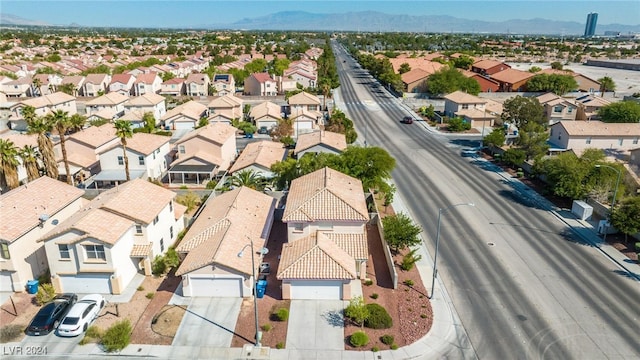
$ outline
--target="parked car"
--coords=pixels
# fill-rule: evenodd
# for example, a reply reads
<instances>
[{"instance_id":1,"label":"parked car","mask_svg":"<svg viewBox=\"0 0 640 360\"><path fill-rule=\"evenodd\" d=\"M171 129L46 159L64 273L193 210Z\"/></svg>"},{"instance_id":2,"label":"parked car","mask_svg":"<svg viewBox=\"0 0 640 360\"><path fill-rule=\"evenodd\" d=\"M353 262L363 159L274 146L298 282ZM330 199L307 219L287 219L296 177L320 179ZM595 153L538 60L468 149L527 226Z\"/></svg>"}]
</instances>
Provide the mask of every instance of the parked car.
<instances>
[{"instance_id":1,"label":"parked car","mask_svg":"<svg viewBox=\"0 0 640 360\"><path fill-rule=\"evenodd\" d=\"M57 328L63 318L77 301L77 294L67 293L65 294L57 295L52 301L42 306L42 307L34 317L26 330L27 335L35 336L46 335Z\"/></svg>"},{"instance_id":2,"label":"parked car","mask_svg":"<svg viewBox=\"0 0 640 360\"><path fill-rule=\"evenodd\" d=\"M105 305L105 301L102 295L96 294L91 294L85 296L74 304L73 306L66 315L58 327L57 332L58 336L76 336L85 332L98 316Z\"/></svg>"},{"instance_id":3,"label":"parked car","mask_svg":"<svg viewBox=\"0 0 640 360\"><path fill-rule=\"evenodd\" d=\"M261 126L258 130L258 134L268 134L269 132L268 128L265 126Z\"/></svg>"},{"instance_id":4,"label":"parked car","mask_svg":"<svg viewBox=\"0 0 640 360\"><path fill-rule=\"evenodd\" d=\"M407 124L412 124L413 122L413 118L409 116L405 116L401 121L402 123Z\"/></svg>"}]
</instances>

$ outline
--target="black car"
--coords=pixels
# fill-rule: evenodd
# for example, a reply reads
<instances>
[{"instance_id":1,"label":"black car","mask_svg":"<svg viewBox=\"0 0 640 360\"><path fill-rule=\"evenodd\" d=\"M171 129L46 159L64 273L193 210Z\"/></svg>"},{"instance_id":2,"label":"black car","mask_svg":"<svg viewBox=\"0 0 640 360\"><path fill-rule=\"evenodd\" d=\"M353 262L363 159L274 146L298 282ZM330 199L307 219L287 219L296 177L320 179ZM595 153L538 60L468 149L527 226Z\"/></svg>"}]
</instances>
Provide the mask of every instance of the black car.
<instances>
[{"instance_id":1,"label":"black car","mask_svg":"<svg viewBox=\"0 0 640 360\"><path fill-rule=\"evenodd\" d=\"M408 124L412 124L413 122L413 118L409 116L405 116L401 121L401 123Z\"/></svg>"},{"instance_id":2,"label":"black car","mask_svg":"<svg viewBox=\"0 0 640 360\"><path fill-rule=\"evenodd\" d=\"M53 300L42 307L35 316L26 330L26 334L34 336L46 335L57 328L61 321L77 300L77 294L62 294L56 296Z\"/></svg>"}]
</instances>

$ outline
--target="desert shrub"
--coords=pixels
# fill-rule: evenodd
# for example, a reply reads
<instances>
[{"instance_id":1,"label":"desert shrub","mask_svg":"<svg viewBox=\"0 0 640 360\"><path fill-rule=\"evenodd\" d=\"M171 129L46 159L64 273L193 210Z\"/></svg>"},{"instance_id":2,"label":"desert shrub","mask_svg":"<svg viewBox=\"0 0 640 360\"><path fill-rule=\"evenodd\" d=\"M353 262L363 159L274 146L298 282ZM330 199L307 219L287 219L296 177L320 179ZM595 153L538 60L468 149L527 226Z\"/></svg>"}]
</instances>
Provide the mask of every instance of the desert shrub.
<instances>
[{"instance_id":1,"label":"desert shrub","mask_svg":"<svg viewBox=\"0 0 640 360\"><path fill-rule=\"evenodd\" d=\"M145 288L141 285L139 286L138 286L136 290L139 291L143 291L144 289Z\"/></svg>"},{"instance_id":2,"label":"desert shrub","mask_svg":"<svg viewBox=\"0 0 640 360\"><path fill-rule=\"evenodd\" d=\"M394 342L394 336L387 334L384 335L380 337L380 339L381 342L386 345L392 345Z\"/></svg>"},{"instance_id":3,"label":"desert shrub","mask_svg":"<svg viewBox=\"0 0 640 360\"><path fill-rule=\"evenodd\" d=\"M275 313L275 318L279 321L286 321L288 318L289 314L288 309L284 308L279 308Z\"/></svg>"},{"instance_id":4,"label":"desert shrub","mask_svg":"<svg viewBox=\"0 0 640 360\"><path fill-rule=\"evenodd\" d=\"M149 292L144 296L148 299L153 299L153 298L155 294L154 292Z\"/></svg>"},{"instance_id":5,"label":"desert shrub","mask_svg":"<svg viewBox=\"0 0 640 360\"><path fill-rule=\"evenodd\" d=\"M10 324L0 328L0 343L6 343L14 340L18 338L22 333L24 327L20 325L16 324Z\"/></svg>"},{"instance_id":6,"label":"desert shrub","mask_svg":"<svg viewBox=\"0 0 640 360\"><path fill-rule=\"evenodd\" d=\"M360 296L356 296L350 300L350 302L348 306L344 308L344 315L355 323L360 326L364 325L365 320L368 318L369 314L368 310L366 306L362 297Z\"/></svg>"},{"instance_id":7,"label":"desert shrub","mask_svg":"<svg viewBox=\"0 0 640 360\"><path fill-rule=\"evenodd\" d=\"M284 343L282 342L278 342L276 345L276 349L283 349L284 347Z\"/></svg>"},{"instance_id":8,"label":"desert shrub","mask_svg":"<svg viewBox=\"0 0 640 360\"><path fill-rule=\"evenodd\" d=\"M370 297L373 299L377 299L379 296L379 294L375 293L373 293Z\"/></svg>"},{"instance_id":9,"label":"desert shrub","mask_svg":"<svg viewBox=\"0 0 640 360\"><path fill-rule=\"evenodd\" d=\"M429 316L425 314L421 314L420 317L424 319L428 317Z\"/></svg>"},{"instance_id":10,"label":"desert shrub","mask_svg":"<svg viewBox=\"0 0 640 360\"><path fill-rule=\"evenodd\" d=\"M416 255L416 253L418 249L417 248L412 250L403 257L402 262L400 266L402 270L407 271L411 270L414 266L417 261L421 260L422 256L420 255Z\"/></svg>"},{"instance_id":11,"label":"desert shrub","mask_svg":"<svg viewBox=\"0 0 640 360\"><path fill-rule=\"evenodd\" d=\"M214 180L209 180L211 181L208 181L206 185L206 189L214 189L218 183L218 182Z\"/></svg>"},{"instance_id":12,"label":"desert shrub","mask_svg":"<svg viewBox=\"0 0 640 360\"><path fill-rule=\"evenodd\" d=\"M156 255L152 263L152 273L157 276L164 274L167 270L167 266L163 256L161 255Z\"/></svg>"},{"instance_id":13,"label":"desert shrub","mask_svg":"<svg viewBox=\"0 0 640 360\"><path fill-rule=\"evenodd\" d=\"M97 326L93 325L89 327L85 333L85 336L97 339L100 339L102 336L103 335L101 330Z\"/></svg>"},{"instance_id":14,"label":"desert shrub","mask_svg":"<svg viewBox=\"0 0 640 360\"><path fill-rule=\"evenodd\" d=\"M414 281L410 279L408 279L402 282L405 284L405 285L410 287L414 285Z\"/></svg>"},{"instance_id":15,"label":"desert shrub","mask_svg":"<svg viewBox=\"0 0 640 360\"><path fill-rule=\"evenodd\" d=\"M266 332L270 331L272 329L272 325L270 324L265 324L261 326L261 329Z\"/></svg>"},{"instance_id":16,"label":"desert shrub","mask_svg":"<svg viewBox=\"0 0 640 360\"><path fill-rule=\"evenodd\" d=\"M178 254L175 249L174 247L170 247L164 256L164 261L167 268L177 268L180 264L180 260Z\"/></svg>"},{"instance_id":17,"label":"desert shrub","mask_svg":"<svg viewBox=\"0 0 640 360\"><path fill-rule=\"evenodd\" d=\"M393 323L392 319L388 313L385 308L376 303L372 303L366 305L369 315L364 322L364 326L369 328L376 329L384 329L392 327Z\"/></svg>"},{"instance_id":18,"label":"desert shrub","mask_svg":"<svg viewBox=\"0 0 640 360\"><path fill-rule=\"evenodd\" d=\"M364 283L364 285L369 286L373 285L373 281L371 279L367 279Z\"/></svg>"},{"instance_id":19,"label":"desert shrub","mask_svg":"<svg viewBox=\"0 0 640 360\"><path fill-rule=\"evenodd\" d=\"M41 284L38 289L38 291L35 297L36 299L36 303L41 306L46 303L51 301L55 296L55 290L52 284Z\"/></svg>"},{"instance_id":20,"label":"desert shrub","mask_svg":"<svg viewBox=\"0 0 640 360\"><path fill-rule=\"evenodd\" d=\"M371 350L373 352L378 352L380 350L378 346L373 346Z\"/></svg>"},{"instance_id":21,"label":"desert shrub","mask_svg":"<svg viewBox=\"0 0 640 360\"><path fill-rule=\"evenodd\" d=\"M127 319L117 322L107 329L102 338L101 342L106 352L113 352L118 351L123 349L130 343L131 337L131 333L132 329L130 321Z\"/></svg>"},{"instance_id":22,"label":"desert shrub","mask_svg":"<svg viewBox=\"0 0 640 360\"><path fill-rule=\"evenodd\" d=\"M369 340L368 336L365 332L361 331L357 331L351 335L349 341L352 346L356 347L360 347L365 345L368 344Z\"/></svg>"},{"instance_id":23,"label":"desert shrub","mask_svg":"<svg viewBox=\"0 0 640 360\"><path fill-rule=\"evenodd\" d=\"M394 345L393 343L390 347L390 349L394 350L398 349L398 345L394 343Z\"/></svg>"}]
</instances>

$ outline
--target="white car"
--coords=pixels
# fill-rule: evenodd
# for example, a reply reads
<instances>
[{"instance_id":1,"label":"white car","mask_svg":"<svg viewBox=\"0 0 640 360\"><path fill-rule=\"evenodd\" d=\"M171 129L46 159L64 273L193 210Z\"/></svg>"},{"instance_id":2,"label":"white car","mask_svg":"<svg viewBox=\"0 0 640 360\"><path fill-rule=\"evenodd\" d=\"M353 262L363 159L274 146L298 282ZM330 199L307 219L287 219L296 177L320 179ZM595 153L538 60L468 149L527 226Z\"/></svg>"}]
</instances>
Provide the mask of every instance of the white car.
<instances>
[{"instance_id":1,"label":"white car","mask_svg":"<svg viewBox=\"0 0 640 360\"><path fill-rule=\"evenodd\" d=\"M105 301L102 295L96 294L90 294L77 301L66 315L60 324L57 330L58 336L75 336L83 334L98 316L105 305Z\"/></svg>"}]
</instances>

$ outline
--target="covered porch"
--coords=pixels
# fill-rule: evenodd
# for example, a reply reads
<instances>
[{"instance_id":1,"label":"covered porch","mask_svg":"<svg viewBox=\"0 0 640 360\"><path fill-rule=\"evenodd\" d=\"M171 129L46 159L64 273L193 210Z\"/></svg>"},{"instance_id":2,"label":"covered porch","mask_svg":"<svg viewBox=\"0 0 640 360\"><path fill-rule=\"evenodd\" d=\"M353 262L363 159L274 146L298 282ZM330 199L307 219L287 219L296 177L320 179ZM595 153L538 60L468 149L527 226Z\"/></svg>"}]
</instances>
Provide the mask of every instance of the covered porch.
<instances>
[{"instance_id":1,"label":"covered porch","mask_svg":"<svg viewBox=\"0 0 640 360\"><path fill-rule=\"evenodd\" d=\"M178 164L171 167L168 172L168 177L169 185L176 184L201 184L206 185L209 181L213 180L219 166L212 164L192 165L186 164Z\"/></svg>"},{"instance_id":2,"label":"covered porch","mask_svg":"<svg viewBox=\"0 0 640 360\"><path fill-rule=\"evenodd\" d=\"M93 178L93 182L86 188L105 189L111 188L121 183L126 182L126 174L124 169L117 169L115 170L104 170L99 173ZM143 178L146 172L145 170L130 170L129 173L131 179Z\"/></svg>"}]
</instances>

